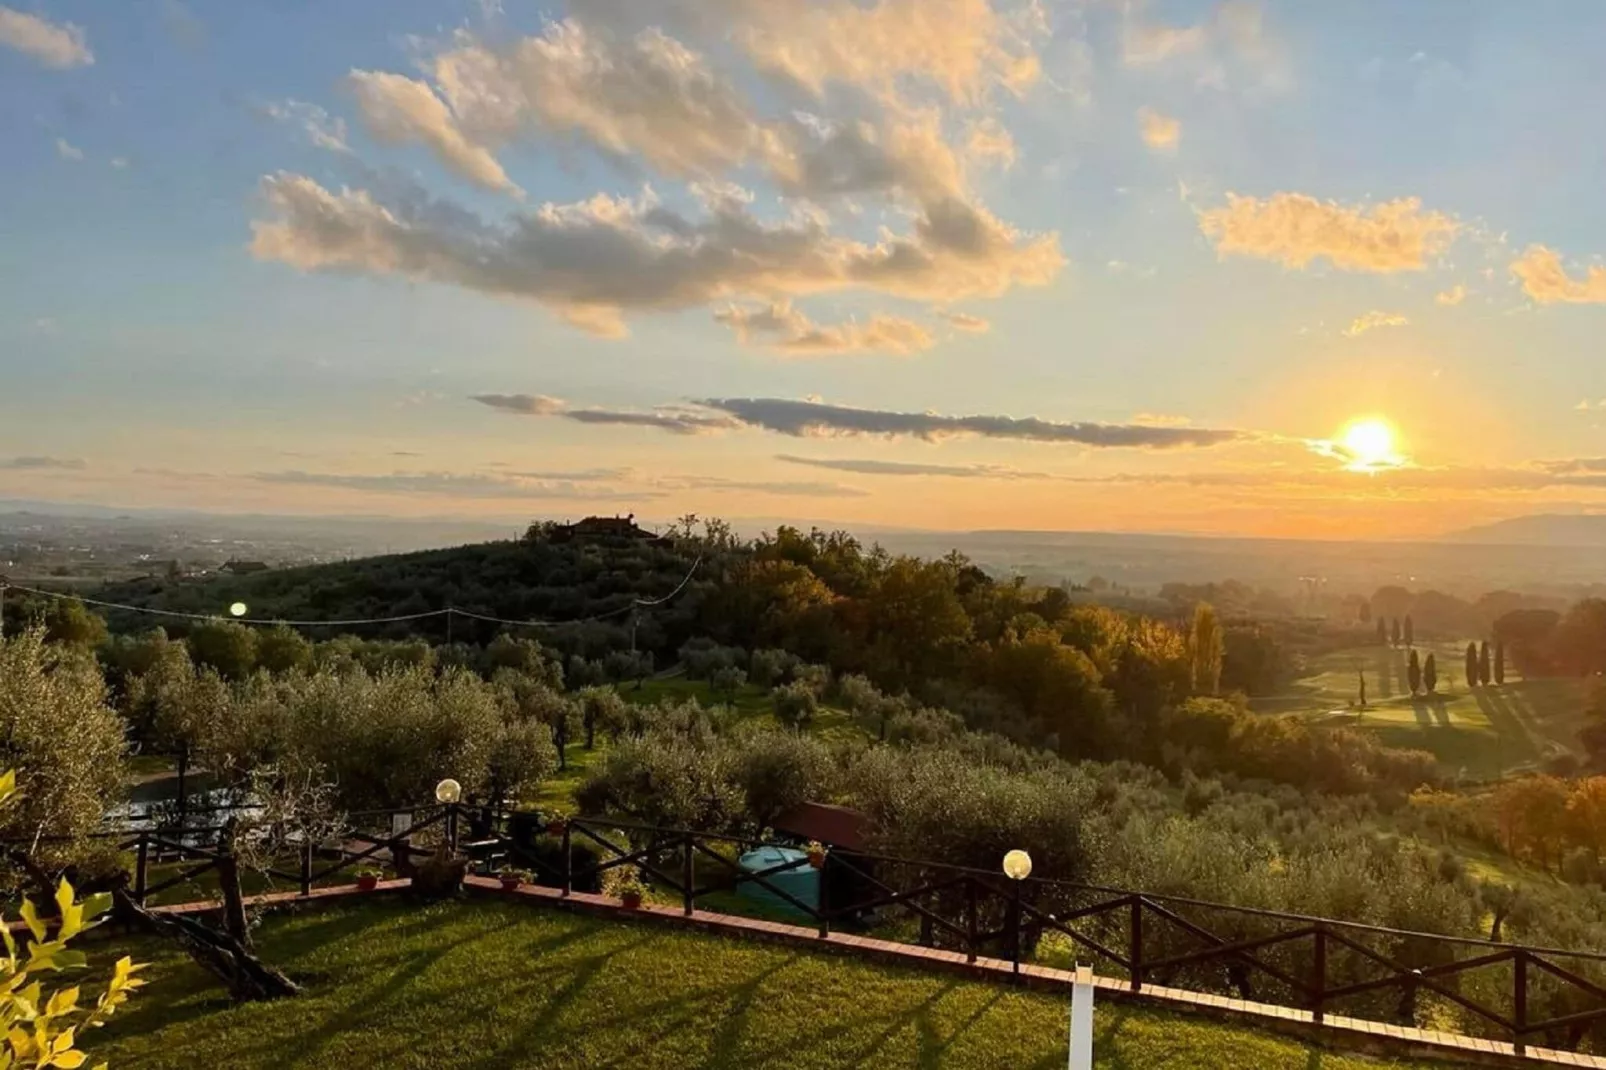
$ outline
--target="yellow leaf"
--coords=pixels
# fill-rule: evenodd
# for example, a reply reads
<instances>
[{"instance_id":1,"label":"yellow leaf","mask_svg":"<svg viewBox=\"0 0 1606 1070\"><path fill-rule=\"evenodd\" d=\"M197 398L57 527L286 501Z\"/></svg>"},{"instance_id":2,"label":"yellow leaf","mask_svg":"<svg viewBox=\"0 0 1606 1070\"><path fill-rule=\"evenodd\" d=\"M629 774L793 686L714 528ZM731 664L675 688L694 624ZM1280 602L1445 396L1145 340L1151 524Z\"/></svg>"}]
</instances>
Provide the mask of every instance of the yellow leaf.
<instances>
[{"instance_id":1,"label":"yellow leaf","mask_svg":"<svg viewBox=\"0 0 1606 1070\"><path fill-rule=\"evenodd\" d=\"M87 1057L82 1051L70 1050L53 1056L50 1065L67 1070L76 1070L86 1062Z\"/></svg>"},{"instance_id":2,"label":"yellow leaf","mask_svg":"<svg viewBox=\"0 0 1606 1070\"><path fill-rule=\"evenodd\" d=\"M46 929L31 900L24 898L19 912L24 923L37 941L44 941L46 934Z\"/></svg>"},{"instance_id":3,"label":"yellow leaf","mask_svg":"<svg viewBox=\"0 0 1606 1070\"><path fill-rule=\"evenodd\" d=\"M16 791L16 770L8 770L0 775L0 803L7 801Z\"/></svg>"},{"instance_id":4,"label":"yellow leaf","mask_svg":"<svg viewBox=\"0 0 1606 1070\"><path fill-rule=\"evenodd\" d=\"M45 1012L47 1016L56 1017L67 1013L75 1008L80 996L80 988L75 986L70 988L59 990L50 997Z\"/></svg>"},{"instance_id":5,"label":"yellow leaf","mask_svg":"<svg viewBox=\"0 0 1606 1070\"><path fill-rule=\"evenodd\" d=\"M57 1053L70 1052L74 1045L75 1039L75 1029L69 1028L64 1030L51 1041L50 1049L53 1054Z\"/></svg>"}]
</instances>

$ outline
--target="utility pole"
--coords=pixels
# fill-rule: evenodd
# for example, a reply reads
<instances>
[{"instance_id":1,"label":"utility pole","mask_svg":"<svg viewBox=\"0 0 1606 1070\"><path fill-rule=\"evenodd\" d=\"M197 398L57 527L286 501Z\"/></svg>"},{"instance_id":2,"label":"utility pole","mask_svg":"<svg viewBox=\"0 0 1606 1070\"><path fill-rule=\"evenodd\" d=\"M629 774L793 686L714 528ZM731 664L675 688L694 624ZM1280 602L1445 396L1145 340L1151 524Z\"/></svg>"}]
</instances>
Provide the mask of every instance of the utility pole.
<instances>
[{"instance_id":1,"label":"utility pole","mask_svg":"<svg viewBox=\"0 0 1606 1070\"><path fill-rule=\"evenodd\" d=\"M4 595L7 588L7 584L4 577L0 577L0 640L4 639L5 630L4 615Z\"/></svg>"}]
</instances>

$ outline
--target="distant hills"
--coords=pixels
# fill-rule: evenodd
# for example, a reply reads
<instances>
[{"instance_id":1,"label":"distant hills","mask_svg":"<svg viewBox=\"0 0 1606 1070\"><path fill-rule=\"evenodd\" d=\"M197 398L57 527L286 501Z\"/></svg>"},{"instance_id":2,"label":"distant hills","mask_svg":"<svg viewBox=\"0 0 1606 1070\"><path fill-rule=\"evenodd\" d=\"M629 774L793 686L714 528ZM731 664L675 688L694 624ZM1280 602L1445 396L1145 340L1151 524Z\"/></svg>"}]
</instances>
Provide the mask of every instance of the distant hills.
<instances>
[{"instance_id":1,"label":"distant hills","mask_svg":"<svg viewBox=\"0 0 1606 1070\"><path fill-rule=\"evenodd\" d=\"M1606 547L1606 515L1552 514L1540 514L1514 518L1465 530L1447 537L1447 541L1488 545L1535 545L1557 547Z\"/></svg>"}]
</instances>

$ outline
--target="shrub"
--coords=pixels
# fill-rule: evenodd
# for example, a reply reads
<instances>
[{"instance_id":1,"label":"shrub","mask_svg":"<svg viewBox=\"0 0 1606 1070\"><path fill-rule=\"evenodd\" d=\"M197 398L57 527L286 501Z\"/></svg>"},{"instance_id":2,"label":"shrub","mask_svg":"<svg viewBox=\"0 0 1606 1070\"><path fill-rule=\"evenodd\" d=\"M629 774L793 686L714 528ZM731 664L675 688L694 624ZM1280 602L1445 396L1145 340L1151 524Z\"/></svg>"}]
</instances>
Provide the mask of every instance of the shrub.
<instances>
[{"instance_id":1,"label":"shrub","mask_svg":"<svg viewBox=\"0 0 1606 1070\"><path fill-rule=\"evenodd\" d=\"M815 691L801 682L795 682L776 689L773 693L776 715L782 724L800 729L811 722L818 710L818 702Z\"/></svg>"}]
</instances>

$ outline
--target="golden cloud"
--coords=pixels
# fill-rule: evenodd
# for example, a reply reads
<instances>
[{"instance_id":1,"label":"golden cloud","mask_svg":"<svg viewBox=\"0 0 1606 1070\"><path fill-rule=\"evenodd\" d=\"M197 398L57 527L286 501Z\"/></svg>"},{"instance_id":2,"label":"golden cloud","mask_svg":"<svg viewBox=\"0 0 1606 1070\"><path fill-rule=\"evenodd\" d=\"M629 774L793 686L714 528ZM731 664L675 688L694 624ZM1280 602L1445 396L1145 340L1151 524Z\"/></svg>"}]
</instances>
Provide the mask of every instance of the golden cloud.
<instances>
[{"instance_id":1,"label":"golden cloud","mask_svg":"<svg viewBox=\"0 0 1606 1070\"><path fill-rule=\"evenodd\" d=\"M1175 149L1180 138L1181 124L1179 120L1164 115L1145 105L1138 113L1141 135L1146 145L1157 151L1167 152Z\"/></svg>"},{"instance_id":2,"label":"golden cloud","mask_svg":"<svg viewBox=\"0 0 1606 1070\"><path fill-rule=\"evenodd\" d=\"M1568 276L1558 253L1544 246L1536 244L1531 246L1510 265L1511 272L1521 280L1524 292L1532 299L1540 304L1563 303L1606 303L1606 267L1591 266L1581 281Z\"/></svg>"},{"instance_id":3,"label":"golden cloud","mask_svg":"<svg viewBox=\"0 0 1606 1070\"><path fill-rule=\"evenodd\" d=\"M1344 332L1345 336L1354 337L1374 329L1388 327L1405 326L1410 322L1405 315L1397 313L1387 313L1373 310L1355 319Z\"/></svg>"},{"instance_id":4,"label":"golden cloud","mask_svg":"<svg viewBox=\"0 0 1606 1070\"><path fill-rule=\"evenodd\" d=\"M1250 256L1282 263L1286 268L1303 269L1322 257L1343 270L1379 273L1424 270L1429 259L1446 249L1461 226L1452 216L1423 210L1418 198L1403 198L1371 206L1347 206L1297 193L1279 192L1266 199L1228 193L1226 205L1199 213L1200 230L1213 239L1219 254Z\"/></svg>"}]
</instances>

